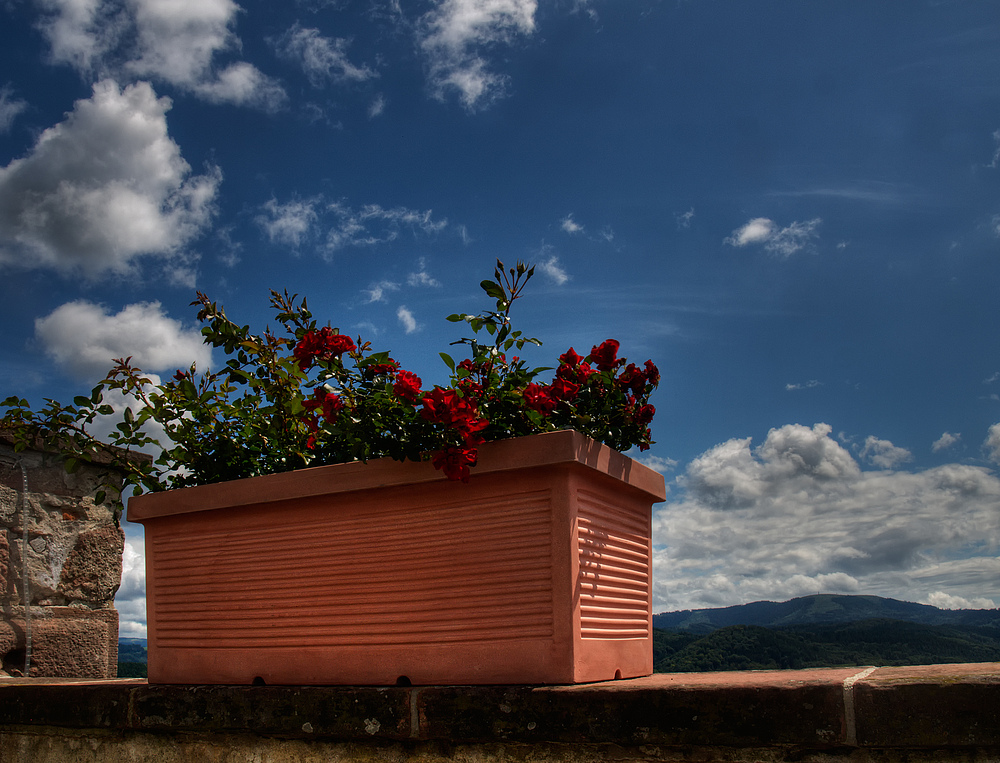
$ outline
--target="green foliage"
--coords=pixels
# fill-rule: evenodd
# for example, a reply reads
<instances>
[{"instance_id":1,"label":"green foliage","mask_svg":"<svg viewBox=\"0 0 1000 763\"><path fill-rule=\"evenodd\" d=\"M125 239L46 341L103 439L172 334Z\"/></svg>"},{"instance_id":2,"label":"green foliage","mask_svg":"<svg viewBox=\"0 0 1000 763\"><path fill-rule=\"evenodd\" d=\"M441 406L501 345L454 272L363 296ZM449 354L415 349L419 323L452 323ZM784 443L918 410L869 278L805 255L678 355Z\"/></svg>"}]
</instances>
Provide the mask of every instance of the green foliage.
<instances>
[{"instance_id":1,"label":"green foliage","mask_svg":"<svg viewBox=\"0 0 1000 763\"><path fill-rule=\"evenodd\" d=\"M1000 628L989 626L934 626L893 620L875 619L846 623L822 624L776 629L745 625L728 626L703 636L690 633L654 630L654 665L657 672L689 672L772 669L795 669L869 665L888 666L1000 661Z\"/></svg>"},{"instance_id":2,"label":"green foliage","mask_svg":"<svg viewBox=\"0 0 1000 763\"><path fill-rule=\"evenodd\" d=\"M302 298L272 290L269 302L281 331L259 333L229 318L222 307L200 292L195 301L205 343L226 355L221 367L200 372L193 366L156 385L127 358L120 358L89 396L76 396L68 406L48 398L41 409L33 411L26 400L13 396L0 403L6 411L0 425L13 434L17 451L41 439L45 446L63 455L68 471L101 457L123 472L125 485L149 491L211 483L326 464L385 457L416 460L431 458L450 478L467 480L481 442L567 428L576 429L619 450L649 447L652 407L647 402L660 377L650 360L642 370L617 357L618 342L609 339L584 360L570 350L562 357L552 385L536 384L536 376L550 368L529 368L511 352L542 343L511 327L510 313L535 270L522 263L508 269L498 260L493 279L480 283L497 308L477 315L454 314L447 320L467 323L474 335L452 343L469 347L470 357L458 363L448 354L440 353L451 374L450 386L423 392L420 379L358 337L356 342L333 327L319 325ZM99 418L118 416L106 443L90 433ZM114 396L135 402L117 413L107 401ZM154 460L129 459L139 449L158 452Z\"/></svg>"}]
</instances>

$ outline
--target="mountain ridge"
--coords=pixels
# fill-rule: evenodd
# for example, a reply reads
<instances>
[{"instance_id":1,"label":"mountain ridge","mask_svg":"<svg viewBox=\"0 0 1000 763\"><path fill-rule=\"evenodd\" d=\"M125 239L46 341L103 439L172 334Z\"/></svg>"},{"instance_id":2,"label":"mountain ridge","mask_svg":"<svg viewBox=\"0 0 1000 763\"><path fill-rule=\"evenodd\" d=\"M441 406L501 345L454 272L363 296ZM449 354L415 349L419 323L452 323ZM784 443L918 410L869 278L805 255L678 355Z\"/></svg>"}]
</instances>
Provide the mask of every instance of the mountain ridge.
<instances>
[{"instance_id":1,"label":"mountain ridge","mask_svg":"<svg viewBox=\"0 0 1000 763\"><path fill-rule=\"evenodd\" d=\"M733 625L758 626L769 628L784 628L794 626L839 623L876 619L889 619L929 625L1000 625L1000 609L978 610L944 610L933 606L868 595L814 594L782 602L762 601L726 607L672 611L653 615L653 624L655 628L699 634L704 634Z\"/></svg>"}]
</instances>

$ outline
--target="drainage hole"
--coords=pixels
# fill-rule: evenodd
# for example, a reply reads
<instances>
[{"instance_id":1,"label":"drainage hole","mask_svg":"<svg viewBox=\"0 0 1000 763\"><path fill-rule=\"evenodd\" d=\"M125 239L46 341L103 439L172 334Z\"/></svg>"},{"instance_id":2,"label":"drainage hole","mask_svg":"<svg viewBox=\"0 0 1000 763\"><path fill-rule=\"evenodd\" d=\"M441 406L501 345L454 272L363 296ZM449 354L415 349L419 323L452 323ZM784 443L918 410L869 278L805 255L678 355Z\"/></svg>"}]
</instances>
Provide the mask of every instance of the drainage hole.
<instances>
[{"instance_id":1,"label":"drainage hole","mask_svg":"<svg viewBox=\"0 0 1000 763\"><path fill-rule=\"evenodd\" d=\"M401 674L396 680L396 686L401 687L408 687L412 686L412 681L406 676Z\"/></svg>"},{"instance_id":2,"label":"drainage hole","mask_svg":"<svg viewBox=\"0 0 1000 763\"><path fill-rule=\"evenodd\" d=\"M265 680L260 676L255 676L251 683L252 686L265 686L266 684Z\"/></svg>"}]
</instances>

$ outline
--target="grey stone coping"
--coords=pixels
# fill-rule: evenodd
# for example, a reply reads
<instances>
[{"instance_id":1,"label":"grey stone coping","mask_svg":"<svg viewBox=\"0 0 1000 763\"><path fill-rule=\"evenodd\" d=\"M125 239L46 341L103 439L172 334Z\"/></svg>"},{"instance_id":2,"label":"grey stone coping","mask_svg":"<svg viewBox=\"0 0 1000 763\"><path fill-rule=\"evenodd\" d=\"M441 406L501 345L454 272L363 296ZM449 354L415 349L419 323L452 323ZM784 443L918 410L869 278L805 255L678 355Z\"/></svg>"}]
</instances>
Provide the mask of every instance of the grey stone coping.
<instances>
[{"instance_id":1,"label":"grey stone coping","mask_svg":"<svg viewBox=\"0 0 1000 763\"><path fill-rule=\"evenodd\" d=\"M802 750L866 748L903 749L970 748L1000 750L1000 663L892 668L852 668L695 674L658 674L645 678L569 686L458 686L370 687L210 686L148 685L144 680L0 679L0 733L37 727L121 734L245 735L375 744L440 741L455 744L610 744L626 748L673 747L795 748Z\"/></svg>"}]
</instances>

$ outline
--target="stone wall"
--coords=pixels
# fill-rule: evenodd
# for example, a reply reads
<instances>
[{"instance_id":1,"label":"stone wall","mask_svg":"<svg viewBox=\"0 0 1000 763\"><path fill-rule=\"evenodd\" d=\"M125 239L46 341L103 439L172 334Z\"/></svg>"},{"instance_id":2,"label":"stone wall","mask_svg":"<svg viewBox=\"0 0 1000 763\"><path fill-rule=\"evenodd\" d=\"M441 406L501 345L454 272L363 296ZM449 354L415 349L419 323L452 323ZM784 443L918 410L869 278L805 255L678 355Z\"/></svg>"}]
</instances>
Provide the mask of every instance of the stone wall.
<instances>
[{"instance_id":1,"label":"stone wall","mask_svg":"<svg viewBox=\"0 0 1000 763\"><path fill-rule=\"evenodd\" d=\"M103 467L85 465L73 474L67 473L58 459L35 449L16 453L7 438L0 432L0 622L1 675L21 676L30 653L30 676L106 678L117 674L118 617L113 601L121 579L124 535L114 522L112 503L96 504L94 497L100 486ZM26 562L30 607L26 621L24 603L24 575ZM27 472L27 494L23 490L22 463Z\"/></svg>"},{"instance_id":2,"label":"stone wall","mask_svg":"<svg viewBox=\"0 0 1000 763\"><path fill-rule=\"evenodd\" d=\"M421 687L221 686L149 685L143 680L0 679L0 762L29 763L246 763L708 763L996 763L1000 757L1000 663L889 668L851 668L738 673L658 674L649 677L570 686L425 686Z\"/></svg>"}]
</instances>

